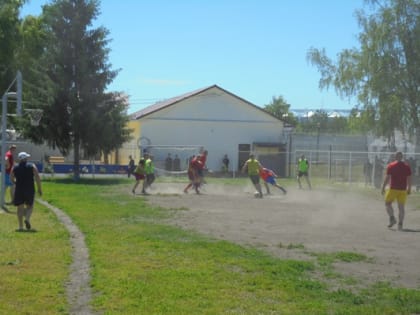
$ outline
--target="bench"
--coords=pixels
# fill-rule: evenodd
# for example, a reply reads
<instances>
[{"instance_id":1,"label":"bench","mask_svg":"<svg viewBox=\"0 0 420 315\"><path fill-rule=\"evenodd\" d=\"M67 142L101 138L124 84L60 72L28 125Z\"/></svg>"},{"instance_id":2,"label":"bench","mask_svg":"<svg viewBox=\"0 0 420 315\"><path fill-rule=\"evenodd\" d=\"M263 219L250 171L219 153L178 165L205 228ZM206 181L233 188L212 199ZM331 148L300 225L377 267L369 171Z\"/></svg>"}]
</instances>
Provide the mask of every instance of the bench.
<instances>
[{"instance_id":1,"label":"bench","mask_svg":"<svg viewBox=\"0 0 420 315\"><path fill-rule=\"evenodd\" d=\"M65 158L62 156L50 156L49 159L49 163L52 164L63 163L65 162Z\"/></svg>"}]
</instances>

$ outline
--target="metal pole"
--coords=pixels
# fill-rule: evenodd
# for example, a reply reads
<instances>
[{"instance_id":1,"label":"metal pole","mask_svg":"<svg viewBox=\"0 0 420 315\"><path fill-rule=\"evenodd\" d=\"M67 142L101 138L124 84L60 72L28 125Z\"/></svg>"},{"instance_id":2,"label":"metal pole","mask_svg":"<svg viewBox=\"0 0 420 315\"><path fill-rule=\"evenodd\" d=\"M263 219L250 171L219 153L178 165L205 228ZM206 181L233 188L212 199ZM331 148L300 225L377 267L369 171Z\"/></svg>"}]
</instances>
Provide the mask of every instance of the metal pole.
<instances>
[{"instance_id":1,"label":"metal pole","mask_svg":"<svg viewBox=\"0 0 420 315\"><path fill-rule=\"evenodd\" d=\"M5 174L6 168L4 156L6 152L6 144L7 112L7 92L3 94L2 101L2 127L1 131L2 135L1 150L1 155L2 160L1 165L1 187L0 204L2 208L5 206Z\"/></svg>"}]
</instances>

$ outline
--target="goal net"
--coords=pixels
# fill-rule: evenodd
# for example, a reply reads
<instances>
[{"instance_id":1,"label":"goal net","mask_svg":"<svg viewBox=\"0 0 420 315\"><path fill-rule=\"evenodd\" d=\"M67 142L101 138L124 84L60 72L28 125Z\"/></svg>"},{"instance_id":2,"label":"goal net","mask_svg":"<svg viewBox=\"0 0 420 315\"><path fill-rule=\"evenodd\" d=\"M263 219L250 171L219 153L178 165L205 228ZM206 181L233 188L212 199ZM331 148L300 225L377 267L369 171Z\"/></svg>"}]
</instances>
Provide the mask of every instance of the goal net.
<instances>
[{"instance_id":1,"label":"goal net","mask_svg":"<svg viewBox=\"0 0 420 315\"><path fill-rule=\"evenodd\" d=\"M142 156L145 152L153 155L153 159L155 167L155 171L157 175L162 176L166 176L179 175L186 174L188 170L188 166L190 159L194 156L200 154L204 150L202 145L149 145L141 148Z\"/></svg>"}]
</instances>

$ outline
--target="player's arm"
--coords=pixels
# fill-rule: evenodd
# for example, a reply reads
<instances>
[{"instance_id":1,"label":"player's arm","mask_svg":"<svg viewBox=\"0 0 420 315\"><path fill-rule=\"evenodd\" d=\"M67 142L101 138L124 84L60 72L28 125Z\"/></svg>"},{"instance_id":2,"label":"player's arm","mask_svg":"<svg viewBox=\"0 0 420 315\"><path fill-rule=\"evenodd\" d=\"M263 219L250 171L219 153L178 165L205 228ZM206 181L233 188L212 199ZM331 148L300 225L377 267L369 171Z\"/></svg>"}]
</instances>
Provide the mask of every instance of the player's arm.
<instances>
[{"instance_id":1,"label":"player's arm","mask_svg":"<svg viewBox=\"0 0 420 315\"><path fill-rule=\"evenodd\" d=\"M37 187L38 194L41 196L42 194L42 190L41 181L37 167L34 164L33 167L33 171L34 177Z\"/></svg>"},{"instance_id":2,"label":"player's arm","mask_svg":"<svg viewBox=\"0 0 420 315\"><path fill-rule=\"evenodd\" d=\"M411 189L412 183L411 175L407 177L407 194L410 194L411 193Z\"/></svg>"},{"instance_id":3,"label":"player's arm","mask_svg":"<svg viewBox=\"0 0 420 315\"><path fill-rule=\"evenodd\" d=\"M10 161L8 155L5 159L5 163L6 169L10 168L11 164L10 166Z\"/></svg>"},{"instance_id":4,"label":"player's arm","mask_svg":"<svg viewBox=\"0 0 420 315\"><path fill-rule=\"evenodd\" d=\"M245 173L247 167L248 161L246 161L243 166L241 170L243 172L241 173Z\"/></svg>"},{"instance_id":5,"label":"player's arm","mask_svg":"<svg viewBox=\"0 0 420 315\"><path fill-rule=\"evenodd\" d=\"M381 192L383 194L385 193L385 189L390 179L390 174L387 174L384 179Z\"/></svg>"},{"instance_id":6,"label":"player's arm","mask_svg":"<svg viewBox=\"0 0 420 315\"><path fill-rule=\"evenodd\" d=\"M11 182L15 185L16 183L14 171L13 169L10 173L10 178Z\"/></svg>"}]
</instances>

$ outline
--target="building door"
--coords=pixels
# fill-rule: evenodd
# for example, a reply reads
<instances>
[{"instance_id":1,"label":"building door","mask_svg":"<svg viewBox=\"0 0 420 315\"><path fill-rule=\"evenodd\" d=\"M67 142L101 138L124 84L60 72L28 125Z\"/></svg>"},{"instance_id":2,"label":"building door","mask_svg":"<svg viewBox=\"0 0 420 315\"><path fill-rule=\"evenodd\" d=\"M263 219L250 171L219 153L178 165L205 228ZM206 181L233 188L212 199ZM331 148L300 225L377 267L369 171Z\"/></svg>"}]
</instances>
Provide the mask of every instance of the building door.
<instances>
[{"instance_id":1,"label":"building door","mask_svg":"<svg viewBox=\"0 0 420 315\"><path fill-rule=\"evenodd\" d=\"M238 171L241 171L241 169L244 164L249 158L249 157L251 150L251 145L249 144L239 144L238 147Z\"/></svg>"}]
</instances>

